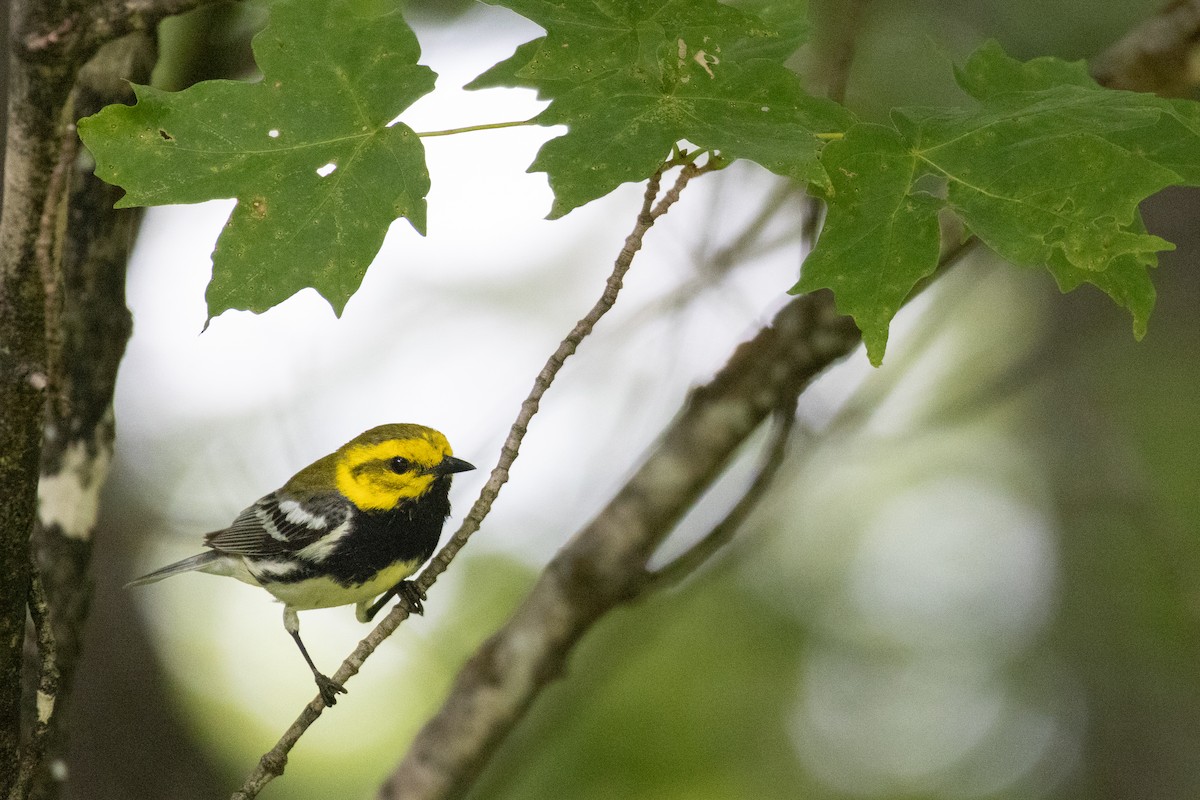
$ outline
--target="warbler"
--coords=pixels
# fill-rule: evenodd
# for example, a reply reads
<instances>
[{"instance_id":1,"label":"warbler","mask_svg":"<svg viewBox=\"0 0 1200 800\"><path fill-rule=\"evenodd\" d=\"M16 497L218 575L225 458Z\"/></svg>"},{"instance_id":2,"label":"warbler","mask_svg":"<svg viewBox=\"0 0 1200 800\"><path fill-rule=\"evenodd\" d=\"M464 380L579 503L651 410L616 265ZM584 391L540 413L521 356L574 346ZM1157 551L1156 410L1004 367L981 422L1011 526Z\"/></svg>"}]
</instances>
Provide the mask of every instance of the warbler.
<instances>
[{"instance_id":1,"label":"warbler","mask_svg":"<svg viewBox=\"0 0 1200 800\"><path fill-rule=\"evenodd\" d=\"M455 457L445 436L434 429L413 424L389 424L372 428L295 474L283 486L242 511L228 528L208 533L203 540L208 550L140 577L126 586L146 585L190 570L232 577L265 589L284 604L283 622L311 670L325 705L333 706L344 687L318 671L299 634L298 611L355 604L357 620L367 623L393 595L402 595L414 613L422 613L422 593L407 579L432 555L450 509L448 494L453 474L474 469L472 464Z\"/></svg>"}]
</instances>

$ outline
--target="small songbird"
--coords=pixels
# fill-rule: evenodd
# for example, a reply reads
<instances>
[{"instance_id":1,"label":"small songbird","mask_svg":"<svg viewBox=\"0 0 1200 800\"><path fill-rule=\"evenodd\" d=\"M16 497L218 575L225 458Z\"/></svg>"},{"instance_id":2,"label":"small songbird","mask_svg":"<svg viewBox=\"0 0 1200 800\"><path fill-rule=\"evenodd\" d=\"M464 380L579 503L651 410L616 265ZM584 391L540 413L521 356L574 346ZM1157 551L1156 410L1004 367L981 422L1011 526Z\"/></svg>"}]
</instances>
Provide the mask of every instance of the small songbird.
<instances>
[{"instance_id":1,"label":"small songbird","mask_svg":"<svg viewBox=\"0 0 1200 800\"><path fill-rule=\"evenodd\" d=\"M402 595L414 613L421 613L423 595L407 578L431 557L450 509L448 497L452 474L474 469L473 465L454 456L443 433L416 424L391 424L374 427L294 475L281 487L242 511L229 527L205 535L207 551L159 569L133 581L128 586L145 585L189 570L227 576L264 588L284 604L283 624L311 669L325 705L333 706L345 687L319 672L300 637L297 611L355 604L358 621L367 623L393 595Z\"/></svg>"}]
</instances>

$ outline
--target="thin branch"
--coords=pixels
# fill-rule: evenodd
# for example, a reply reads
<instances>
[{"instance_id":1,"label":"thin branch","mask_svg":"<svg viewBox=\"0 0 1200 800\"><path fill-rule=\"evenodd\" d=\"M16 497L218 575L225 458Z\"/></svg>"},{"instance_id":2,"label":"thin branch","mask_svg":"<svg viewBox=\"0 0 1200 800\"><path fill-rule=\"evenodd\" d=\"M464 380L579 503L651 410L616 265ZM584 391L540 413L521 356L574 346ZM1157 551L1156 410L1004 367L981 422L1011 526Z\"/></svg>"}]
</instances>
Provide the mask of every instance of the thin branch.
<instances>
[{"instance_id":1,"label":"thin branch","mask_svg":"<svg viewBox=\"0 0 1200 800\"><path fill-rule=\"evenodd\" d=\"M650 177L633 231L628 235L605 285L605 289L590 311L579 321L546 362L511 427L497 462L475 503L457 530L414 582L421 592L427 592L482 523L509 477L509 471L518 456L523 439L544 395L567 360L615 303L636 253L640 250L646 233L678 200L682 191L693 178L724 165L712 158L701 167L690 160L685 164L672 188L659 199L662 173L676 164L675 160L665 163ZM247 800L256 796L266 784L283 773L290 750L323 711L324 704L318 695L310 702L273 748L264 755L238 791L232 795L233 800ZM331 678L343 684L358 671L369 656L410 615L406 603L398 603L360 643Z\"/></svg>"},{"instance_id":2,"label":"thin branch","mask_svg":"<svg viewBox=\"0 0 1200 800\"><path fill-rule=\"evenodd\" d=\"M866 6L869 0L851 0L845 3L839 4L837 18L840 22L835 35L830 37L833 43L826 58L830 71L826 92L827 96L839 104L844 103L860 34ZM816 243L823 221L822 209L824 204L816 197L809 197L806 203L801 225L801 240L805 247L805 252L811 252ZM844 134L840 133L818 134L817 138L829 141L840 140Z\"/></svg>"},{"instance_id":3,"label":"thin branch","mask_svg":"<svg viewBox=\"0 0 1200 800\"><path fill-rule=\"evenodd\" d=\"M709 532L676 558L659 569L648 573L640 592L657 591L674 586L693 573L732 540L746 519L766 494L784 463L795 421L797 396L786 399L776 415L776 424L762 462L753 480L733 507Z\"/></svg>"},{"instance_id":4,"label":"thin branch","mask_svg":"<svg viewBox=\"0 0 1200 800\"><path fill-rule=\"evenodd\" d=\"M57 647L51 624L48 601L39 571L34 564L30 585L28 608L38 643L39 662L40 666L36 697L36 718L29 733L29 738L22 750L16 783L9 795L9 800L25 800L29 795L35 773L44 755L51 730L50 720L55 710L59 686L59 677Z\"/></svg>"},{"instance_id":5,"label":"thin branch","mask_svg":"<svg viewBox=\"0 0 1200 800\"><path fill-rule=\"evenodd\" d=\"M763 235L766 228L784 209L788 201L798 195L803 195L803 188L791 180L779 180L761 205L760 209L742 231L714 252L706 259L709 270L722 274L728 272L734 263L741 256L751 252L757 254L770 251L777 243L763 244ZM784 240L794 242L794 234L789 233ZM751 251L756 244L758 251ZM717 198L716 203L720 203L721 199Z\"/></svg>"},{"instance_id":6,"label":"thin branch","mask_svg":"<svg viewBox=\"0 0 1200 800\"><path fill-rule=\"evenodd\" d=\"M838 5L840 25L829 60L831 71L826 94L829 98L839 103L844 103L851 70L856 53L866 4L870 0L851 0Z\"/></svg>"}]
</instances>

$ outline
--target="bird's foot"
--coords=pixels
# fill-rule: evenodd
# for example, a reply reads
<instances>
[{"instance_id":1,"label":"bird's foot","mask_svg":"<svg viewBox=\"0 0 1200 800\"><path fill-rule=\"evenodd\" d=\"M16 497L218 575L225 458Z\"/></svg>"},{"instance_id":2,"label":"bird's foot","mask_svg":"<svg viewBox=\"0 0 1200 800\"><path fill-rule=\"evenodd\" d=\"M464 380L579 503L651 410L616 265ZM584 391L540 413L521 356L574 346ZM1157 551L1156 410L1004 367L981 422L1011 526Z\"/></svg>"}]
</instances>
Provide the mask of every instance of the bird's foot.
<instances>
[{"instance_id":1,"label":"bird's foot","mask_svg":"<svg viewBox=\"0 0 1200 800\"><path fill-rule=\"evenodd\" d=\"M412 581L405 580L398 583L383 594L364 612L360 621L365 622L370 622L383 606L387 604L393 597L400 597L407 607L410 614L423 615L424 611L422 601L427 599L425 593Z\"/></svg>"},{"instance_id":2,"label":"bird's foot","mask_svg":"<svg viewBox=\"0 0 1200 800\"><path fill-rule=\"evenodd\" d=\"M398 596L406 603L411 614L424 615L423 601L427 599L425 592L420 589L416 583L406 580L397 585L396 590Z\"/></svg>"}]
</instances>

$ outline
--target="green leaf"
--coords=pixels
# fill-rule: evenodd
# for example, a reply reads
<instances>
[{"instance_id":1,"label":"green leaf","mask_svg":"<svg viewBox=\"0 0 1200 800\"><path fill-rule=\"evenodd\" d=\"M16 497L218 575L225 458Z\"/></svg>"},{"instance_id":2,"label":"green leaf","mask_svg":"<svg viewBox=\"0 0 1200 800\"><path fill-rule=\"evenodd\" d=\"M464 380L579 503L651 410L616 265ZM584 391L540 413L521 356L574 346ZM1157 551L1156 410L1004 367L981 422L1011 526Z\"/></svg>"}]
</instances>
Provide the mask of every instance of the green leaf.
<instances>
[{"instance_id":1,"label":"green leaf","mask_svg":"<svg viewBox=\"0 0 1200 800\"><path fill-rule=\"evenodd\" d=\"M726 49L725 55L742 60L761 58L781 62L792 56L806 39L809 29L806 0L740 0L729 3L747 14L751 14L764 22L773 35L739 39Z\"/></svg>"},{"instance_id":2,"label":"green leaf","mask_svg":"<svg viewBox=\"0 0 1200 800\"><path fill-rule=\"evenodd\" d=\"M1117 256L1110 267L1102 271L1082 269L1069 262L1063 253L1055 253L1046 265L1062 292L1068 292L1087 282L1096 286L1122 307L1131 311L1134 337L1140 340L1147 331L1148 321L1156 300L1156 292L1149 275L1149 269L1158 265L1155 254L1133 253ZM1131 228L1136 231L1145 231L1139 214Z\"/></svg>"},{"instance_id":3,"label":"green leaf","mask_svg":"<svg viewBox=\"0 0 1200 800\"><path fill-rule=\"evenodd\" d=\"M572 85L569 81L540 81L533 83L518 75L521 70L536 59L545 41L544 37L519 45L512 56L496 64L468 83L464 88L473 90L502 87L515 87L532 88L537 90L539 99L547 99L556 94L569 90ZM543 93L543 85L547 89Z\"/></svg>"},{"instance_id":4,"label":"green leaf","mask_svg":"<svg viewBox=\"0 0 1200 800\"><path fill-rule=\"evenodd\" d=\"M904 109L893 112L891 137L853 127L842 142L830 144L821 157L833 183L826 228L805 265L795 292L830 286L843 310L854 315L863 332L873 364L882 358L888 322L903 299L929 270L929 216L940 203L958 215L969 230L995 251L1017 265L1048 268L1064 292L1090 282L1132 313L1135 335L1143 336L1155 298L1148 271L1157 264L1157 253L1174 246L1146 232L1138 212L1139 202L1169 185L1200 183L1200 105L1098 87L1080 65L1042 58L1021 64L991 43L983 46L958 73L959 82L980 104L973 110ZM900 213L908 214L921 247L898 235ZM936 201L916 190L934 181L942 187L944 200Z\"/></svg>"},{"instance_id":5,"label":"green leaf","mask_svg":"<svg viewBox=\"0 0 1200 800\"><path fill-rule=\"evenodd\" d=\"M174 94L136 86L136 106L111 106L80 122L80 135L97 160L96 175L127 190L119 206L162 205L233 197L238 202L213 254L213 277L207 292L210 318L231 307L262 312L304 288L313 287L340 313L359 285L391 222L405 216L418 232L424 233L429 179L421 143L413 131L402 123L390 124L401 111L433 88L434 73L416 63L421 50L394 2L372 0L282 0L271 5L271 22L252 42L263 79L256 83L211 80Z\"/></svg>"},{"instance_id":6,"label":"green leaf","mask_svg":"<svg viewBox=\"0 0 1200 800\"><path fill-rule=\"evenodd\" d=\"M1035 58L1027 62L1020 62L1007 56L996 41L990 40L980 46L955 73L959 85L970 95L980 101L985 101L999 94L1018 92L1033 92L1065 85L1073 85L1093 88L1097 86L1089 74L1083 61L1067 62L1057 58L1045 57Z\"/></svg>"},{"instance_id":7,"label":"green leaf","mask_svg":"<svg viewBox=\"0 0 1200 800\"><path fill-rule=\"evenodd\" d=\"M862 332L870 361L877 366L884 355L890 321L918 281L936 270L939 252L938 201L931 196L911 191L918 161L898 132L880 125L862 124L852 127L843 140L829 143L821 157L832 183L828 216L817 246L804 263L801 279L792 292L806 292L826 287L834 291L839 312L852 316Z\"/></svg>"},{"instance_id":8,"label":"green leaf","mask_svg":"<svg viewBox=\"0 0 1200 800\"><path fill-rule=\"evenodd\" d=\"M1030 266L1047 264L1056 253L1062 253L1069 263L1083 270L1102 271L1116 258L1127 253L1152 253L1171 247L1163 239L1130 229L1139 201L1180 180L1174 172L1096 135L1063 113L1064 105L1057 104L1045 114L1028 107L1017 112L1001 111L952 117L926 117L914 125L909 118L900 123L925 170L947 179L949 204L975 234L999 254L1017 264Z\"/></svg>"},{"instance_id":9,"label":"green leaf","mask_svg":"<svg viewBox=\"0 0 1200 800\"><path fill-rule=\"evenodd\" d=\"M1200 136L1200 105L1193 101L1165 99L1149 94L1103 89L1089 76L1082 62L1069 63L1050 58L1038 58L1022 64L1004 54L994 41L982 46L957 73L958 82L970 95L1001 112L1038 113L1061 129L1083 128L1126 150L1142 155L1159 165L1175 172L1189 185L1200 184L1200 160L1196 155L1195 145ZM1042 103L1030 105L1030 97L1041 97Z\"/></svg>"},{"instance_id":10,"label":"green leaf","mask_svg":"<svg viewBox=\"0 0 1200 800\"><path fill-rule=\"evenodd\" d=\"M767 10L785 23L784 33L749 14L711 0L647 0L610 3L591 2L553 3L540 0L487 0L525 15L546 29L547 36L521 46L514 55L481 75L467 87L514 86L533 88L552 103L538 118L539 124L568 126L568 133L544 145L530 169L546 172L556 198L549 217L557 218L627 182L644 180L667 158L673 145L681 141L720 152L725 158L749 158L782 175L822 183L826 180L817 158L823 143L815 134L841 132L853 121L841 106L804 93L797 76L780 63L799 43L804 27L771 5Z\"/></svg>"}]
</instances>

